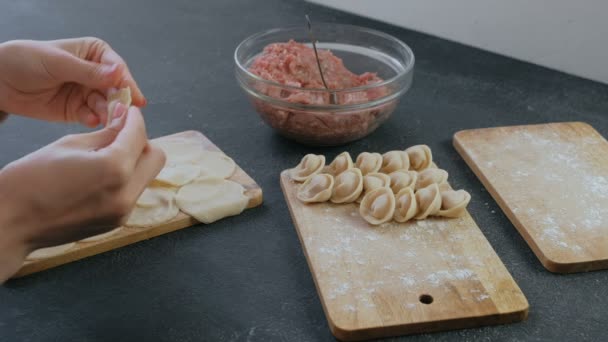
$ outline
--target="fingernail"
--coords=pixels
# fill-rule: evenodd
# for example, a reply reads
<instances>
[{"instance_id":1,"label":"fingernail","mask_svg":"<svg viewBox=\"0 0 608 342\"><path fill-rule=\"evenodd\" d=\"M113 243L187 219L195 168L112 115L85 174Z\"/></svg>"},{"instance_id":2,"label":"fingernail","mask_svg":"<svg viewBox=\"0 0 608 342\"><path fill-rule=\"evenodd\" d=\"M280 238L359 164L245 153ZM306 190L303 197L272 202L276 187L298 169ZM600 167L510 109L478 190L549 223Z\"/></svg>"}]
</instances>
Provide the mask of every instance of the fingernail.
<instances>
[{"instance_id":1,"label":"fingernail","mask_svg":"<svg viewBox=\"0 0 608 342\"><path fill-rule=\"evenodd\" d=\"M107 101L105 100L98 100L95 104L95 112L99 114L99 113L103 113L107 111L108 105Z\"/></svg>"},{"instance_id":2,"label":"fingernail","mask_svg":"<svg viewBox=\"0 0 608 342\"><path fill-rule=\"evenodd\" d=\"M118 66L118 64L112 64L110 65L103 65L102 68L103 72L109 74L113 73L116 69Z\"/></svg>"},{"instance_id":3,"label":"fingernail","mask_svg":"<svg viewBox=\"0 0 608 342\"><path fill-rule=\"evenodd\" d=\"M110 126L119 126L121 123L122 119L127 111L127 107L124 104L120 103L116 103L113 110L112 119L110 123Z\"/></svg>"},{"instance_id":4,"label":"fingernail","mask_svg":"<svg viewBox=\"0 0 608 342\"><path fill-rule=\"evenodd\" d=\"M127 108L125 105L119 102L118 101L114 107L113 119L116 119L121 117L126 112Z\"/></svg>"}]
</instances>

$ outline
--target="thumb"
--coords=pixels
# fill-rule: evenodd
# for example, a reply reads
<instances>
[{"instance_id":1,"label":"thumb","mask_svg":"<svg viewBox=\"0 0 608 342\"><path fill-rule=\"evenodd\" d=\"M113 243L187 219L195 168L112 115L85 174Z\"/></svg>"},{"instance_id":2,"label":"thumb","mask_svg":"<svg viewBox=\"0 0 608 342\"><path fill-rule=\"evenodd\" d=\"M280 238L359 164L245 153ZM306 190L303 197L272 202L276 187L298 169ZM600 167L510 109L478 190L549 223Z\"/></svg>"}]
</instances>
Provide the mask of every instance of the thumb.
<instances>
[{"instance_id":1,"label":"thumb","mask_svg":"<svg viewBox=\"0 0 608 342\"><path fill-rule=\"evenodd\" d=\"M105 128L91 133L87 133L86 144L89 149L98 150L105 148L113 143L125 125L128 108L124 104L116 103L113 107L113 112L108 117L109 123Z\"/></svg>"},{"instance_id":2,"label":"thumb","mask_svg":"<svg viewBox=\"0 0 608 342\"><path fill-rule=\"evenodd\" d=\"M109 88L119 86L122 80L122 75L124 70L124 66L120 64L109 64L97 63L85 60L73 55L68 52L64 52L57 55L49 64L49 68L53 69L53 74L62 76L66 81L80 84L93 89L101 90L105 90Z\"/></svg>"}]
</instances>

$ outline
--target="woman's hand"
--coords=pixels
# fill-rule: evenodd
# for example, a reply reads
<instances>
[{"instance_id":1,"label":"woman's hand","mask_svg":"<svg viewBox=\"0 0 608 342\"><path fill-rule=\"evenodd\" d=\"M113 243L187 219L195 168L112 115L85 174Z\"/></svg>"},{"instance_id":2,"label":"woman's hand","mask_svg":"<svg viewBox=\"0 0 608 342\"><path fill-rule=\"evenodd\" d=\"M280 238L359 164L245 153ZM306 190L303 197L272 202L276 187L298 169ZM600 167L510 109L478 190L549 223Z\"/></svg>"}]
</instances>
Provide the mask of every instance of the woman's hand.
<instances>
[{"instance_id":1,"label":"woman's hand","mask_svg":"<svg viewBox=\"0 0 608 342\"><path fill-rule=\"evenodd\" d=\"M160 171L164 165L165 157L163 151L148 144L146 130L141 113L135 106L128 109L122 104L116 104L114 117L108 127L93 133L69 135L8 165L0 171L0 283L8 278L20 268L26 255L36 249L66 243L108 231L124 223L137 199L147 185Z\"/></svg>"},{"instance_id":2,"label":"woman's hand","mask_svg":"<svg viewBox=\"0 0 608 342\"><path fill-rule=\"evenodd\" d=\"M146 101L123 60L108 44L98 38L78 38L50 41L10 41L0 45L0 111L14 113L50 121L79 122L92 128L106 121L107 113L106 93L111 89L127 87L131 88L133 105L140 107L144 106Z\"/></svg>"}]
</instances>

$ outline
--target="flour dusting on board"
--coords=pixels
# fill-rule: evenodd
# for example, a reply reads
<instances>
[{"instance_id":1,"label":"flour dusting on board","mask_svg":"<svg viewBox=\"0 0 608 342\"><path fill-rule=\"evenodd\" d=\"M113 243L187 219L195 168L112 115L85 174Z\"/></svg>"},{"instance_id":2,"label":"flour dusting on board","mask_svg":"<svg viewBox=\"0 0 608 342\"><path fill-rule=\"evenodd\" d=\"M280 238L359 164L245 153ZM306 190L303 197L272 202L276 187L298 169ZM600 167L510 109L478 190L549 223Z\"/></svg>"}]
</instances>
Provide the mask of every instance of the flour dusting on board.
<instances>
[{"instance_id":1,"label":"flour dusting on board","mask_svg":"<svg viewBox=\"0 0 608 342\"><path fill-rule=\"evenodd\" d=\"M577 253L583 253L584 249L580 246L587 241L576 241L577 232L584 232L587 239L605 239L608 234L608 173L600 167L592 154L597 147L588 145L598 144L598 140L590 137L578 137L569 140L552 131L539 131L536 135L522 130L517 130L508 135L501 136L498 141L489 141L483 146L469 146L471 157L485 160L480 166L483 172L500 171L500 176L491 180L496 190L509 205L518 218L530 231L536 241L550 243L551 246Z\"/></svg>"},{"instance_id":2,"label":"flour dusting on board","mask_svg":"<svg viewBox=\"0 0 608 342\"><path fill-rule=\"evenodd\" d=\"M432 290L438 294L442 292L450 293L453 289L454 283L474 280L478 277L471 267L483 267L483 263L476 257L453 251L447 244L433 245L431 236L444 234L447 241L456 240L475 239L471 236L464 236L461 230L454 228L466 221L461 219L432 219L402 223L391 222L375 227L359 224L362 219L355 210L355 204L349 204L323 210L323 238L305 239L307 251L315 251L308 255L319 270L325 273L324 281L318 284L326 300L334 301L340 304L343 311L350 312L354 307L358 310L376 308L374 298L380 293L410 293L413 301L417 301L419 294ZM383 251L383 257L377 259L360 251L377 249ZM475 302L480 295L489 295L485 293L461 294L464 300ZM304 208L304 213L312 215L313 205ZM365 271L371 267L377 268L377 272L370 274ZM344 281L344 274L348 274L348 281ZM326 207L332 204L321 204Z\"/></svg>"}]
</instances>

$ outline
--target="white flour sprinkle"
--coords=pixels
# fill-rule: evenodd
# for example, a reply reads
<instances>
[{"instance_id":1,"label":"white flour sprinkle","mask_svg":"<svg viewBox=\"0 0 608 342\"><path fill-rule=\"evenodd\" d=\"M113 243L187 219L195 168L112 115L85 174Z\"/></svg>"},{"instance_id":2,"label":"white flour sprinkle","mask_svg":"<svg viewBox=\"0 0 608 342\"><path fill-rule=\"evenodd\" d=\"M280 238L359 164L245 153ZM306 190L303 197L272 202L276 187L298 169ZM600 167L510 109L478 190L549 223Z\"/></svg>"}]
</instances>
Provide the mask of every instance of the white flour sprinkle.
<instances>
[{"instance_id":1,"label":"white flour sprinkle","mask_svg":"<svg viewBox=\"0 0 608 342\"><path fill-rule=\"evenodd\" d=\"M400 276L401 283L406 286L413 286L415 283L415 279L409 276Z\"/></svg>"},{"instance_id":2,"label":"white flour sprinkle","mask_svg":"<svg viewBox=\"0 0 608 342\"><path fill-rule=\"evenodd\" d=\"M378 236L374 236L374 235L369 234L365 236L365 238L371 241L375 241L378 240Z\"/></svg>"},{"instance_id":3,"label":"white flour sprinkle","mask_svg":"<svg viewBox=\"0 0 608 342\"><path fill-rule=\"evenodd\" d=\"M344 311L353 312L357 311L356 310L356 308L352 305L344 305L343 308Z\"/></svg>"},{"instance_id":4,"label":"white flour sprinkle","mask_svg":"<svg viewBox=\"0 0 608 342\"><path fill-rule=\"evenodd\" d=\"M416 308L416 304L410 303L409 303L405 304L405 306L406 308L411 310Z\"/></svg>"}]
</instances>

